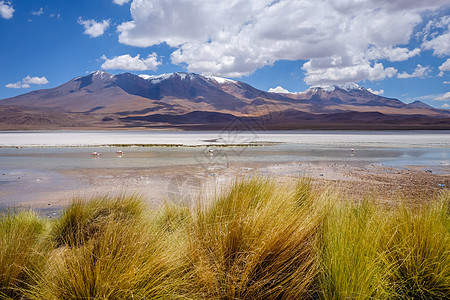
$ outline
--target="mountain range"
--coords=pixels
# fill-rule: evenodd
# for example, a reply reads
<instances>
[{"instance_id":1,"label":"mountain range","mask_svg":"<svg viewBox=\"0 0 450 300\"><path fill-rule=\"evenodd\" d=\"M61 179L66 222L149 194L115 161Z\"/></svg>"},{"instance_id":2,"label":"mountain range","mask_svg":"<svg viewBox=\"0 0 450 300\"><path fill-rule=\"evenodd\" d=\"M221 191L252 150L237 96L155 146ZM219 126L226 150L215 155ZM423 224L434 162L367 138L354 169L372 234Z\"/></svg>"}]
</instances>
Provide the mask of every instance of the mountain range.
<instances>
[{"instance_id":1,"label":"mountain range","mask_svg":"<svg viewBox=\"0 0 450 300\"><path fill-rule=\"evenodd\" d=\"M376 95L354 83L324 87L313 87L302 93L276 93L259 90L243 82L212 76L204 76L192 73L175 73L159 75L135 75L128 73L113 75L101 70L88 75L75 78L55 88L38 90L11 98L0 100L0 129L5 130L30 129L84 129L163 128L204 130L209 129L237 128L253 130L280 129L450 129L450 111L434 108L420 101L407 104L399 100Z\"/></svg>"}]
</instances>

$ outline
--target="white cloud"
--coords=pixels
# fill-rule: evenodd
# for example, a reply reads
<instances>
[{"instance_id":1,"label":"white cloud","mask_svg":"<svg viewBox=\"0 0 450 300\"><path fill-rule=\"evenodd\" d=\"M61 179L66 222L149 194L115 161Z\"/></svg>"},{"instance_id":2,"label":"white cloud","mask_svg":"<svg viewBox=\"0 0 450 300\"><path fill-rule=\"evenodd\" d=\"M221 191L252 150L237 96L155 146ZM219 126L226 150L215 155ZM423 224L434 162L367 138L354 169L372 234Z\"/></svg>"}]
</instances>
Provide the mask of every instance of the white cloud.
<instances>
[{"instance_id":1,"label":"white cloud","mask_svg":"<svg viewBox=\"0 0 450 300\"><path fill-rule=\"evenodd\" d=\"M55 14L57 13L55 13L51 13L53 14L48 15L53 18L53 17L57 19L57 20L61 20L61 16L60 13Z\"/></svg>"},{"instance_id":2,"label":"white cloud","mask_svg":"<svg viewBox=\"0 0 450 300\"><path fill-rule=\"evenodd\" d=\"M21 88L28 88L31 86L27 84L23 84L22 81L20 81L16 83L10 83L5 85L5 87L10 88L20 89Z\"/></svg>"},{"instance_id":3,"label":"white cloud","mask_svg":"<svg viewBox=\"0 0 450 300\"><path fill-rule=\"evenodd\" d=\"M378 48L372 47L368 49L367 58L371 60L376 59L387 59L392 62L397 61L404 61L410 58L420 54L421 49L417 48L410 50L406 48L397 47L393 48L394 47L390 47Z\"/></svg>"},{"instance_id":4,"label":"white cloud","mask_svg":"<svg viewBox=\"0 0 450 300\"><path fill-rule=\"evenodd\" d=\"M450 81L445 81L442 83L446 84L450 84Z\"/></svg>"},{"instance_id":5,"label":"white cloud","mask_svg":"<svg viewBox=\"0 0 450 300\"><path fill-rule=\"evenodd\" d=\"M313 59L305 63L302 68L305 72L305 82L309 85L329 85L338 84L344 82L358 82L367 79L374 81L382 80L386 78L391 78L397 74L397 69L390 67L386 68L380 63L374 63L372 66L370 62L360 59L354 58L351 62L327 63L320 59Z\"/></svg>"},{"instance_id":6,"label":"white cloud","mask_svg":"<svg viewBox=\"0 0 450 300\"><path fill-rule=\"evenodd\" d=\"M43 7L42 7L38 10L40 11L32 11L31 14L37 16L39 16L43 14L44 12Z\"/></svg>"},{"instance_id":7,"label":"white cloud","mask_svg":"<svg viewBox=\"0 0 450 300\"><path fill-rule=\"evenodd\" d=\"M446 103L441 106L443 108L450 108L450 105Z\"/></svg>"},{"instance_id":8,"label":"white cloud","mask_svg":"<svg viewBox=\"0 0 450 300\"><path fill-rule=\"evenodd\" d=\"M280 86L275 87L277 88L271 88L267 91L273 93L279 93L284 94L291 93L291 92L284 88Z\"/></svg>"},{"instance_id":9,"label":"white cloud","mask_svg":"<svg viewBox=\"0 0 450 300\"><path fill-rule=\"evenodd\" d=\"M367 90L372 93L376 95L380 95L384 94L384 90L382 89L378 91L377 90L373 90L370 88L367 89Z\"/></svg>"},{"instance_id":10,"label":"white cloud","mask_svg":"<svg viewBox=\"0 0 450 300\"><path fill-rule=\"evenodd\" d=\"M48 80L44 77L46 76L40 77L32 77L28 75L20 81L19 82L6 84L5 87L9 88L13 88L17 89L22 88L28 88L32 85L30 84L40 85L47 84L48 82Z\"/></svg>"},{"instance_id":11,"label":"white cloud","mask_svg":"<svg viewBox=\"0 0 450 300\"><path fill-rule=\"evenodd\" d=\"M427 50L433 50L433 54L439 56L450 55L450 16L445 16L435 20L430 20L424 30L419 34L423 36L422 47Z\"/></svg>"},{"instance_id":12,"label":"white cloud","mask_svg":"<svg viewBox=\"0 0 450 300\"><path fill-rule=\"evenodd\" d=\"M0 2L0 16L5 19L9 19L12 18L14 11L15 11L11 4L12 3L1 1Z\"/></svg>"},{"instance_id":13,"label":"white cloud","mask_svg":"<svg viewBox=\"0 0 450 300\"><path fill-rule=\"evenodd\" d=\"M44 76L42 77L32 77L28 75L22 81L27 84L35 84L40 85L47 84L48 82L48 81Z\"/></svg>"},{"instance_id":14,"label":"white cloud","mask_svg":"<svg viewBox=\"0 0 450 300\"><path fill-rule=\"evenodd\" d=\"M113 0L113 3L120 5L122 5L129 2L131 0Z\"/></svg>"},{"instance_id":15,"label":"white cloud","mask_svg":"<svg viewBox=\"0 0 450 300\"><path fill-rule=\"evenodd\" d=\"M95 20L83 20L80 16L78 19L78 23L83 26L85 30L83 33L88 35L92 38L94 38L103 35L105 30L110 26L110 21L108 20L104 20L100 22L96 22Z\"/></svg>"},{"instance_id":16,"label":"white cloud","mask_svg":"<svg viewBox=\"0 0 450 300\"><path fill-rule=\"evenodd\" d=\"M171 56L172 62L178 64L187 64L188 71L227 77L238 77L250 74L262 66L270 65L279 60L306 60L312 63L307 74L322 73L318 80L306 76L309 82L343 83L350 77L360 80L389 77L396 70L379 64L376 60L381 58L393 61L402 61L419 54L421 50L417 48L410 50L401 45L408 44L415 27L422 22L423 12L431 12L448 3L443 0L420 1L416 0L381 1L377 0L326 0L322 1L308 0L297 1L281 0L235 0L231 1L211 0L207 1L191 0L133 0L130 10L133 19L118 26L120 42L129 45L145 47L166 43L175 49ZM325 60L320 69L316 70L311 60ZM330 63L342 61L339 65L326 65L326 59ZM360 56L356 62L352 59L356 56Z\"/></svg>"},{"instance_id":17,"label":"white cloud","mask_svg":"<svg viewBox=\"0 0 450 300\"><path fill-rule=\"evenodd\" d=\"M450 92L449 92L445 93L445 94L438 97L436 97L432 100L443 101L450 101Z\"/></svg>"},{"instance_id":18,"label":"white cloud","mask_svg":"<svg viewBox=\"0 0 450 300\"><path fill-rule=\"evenodd\" d=\"M406 78L413 78L417 77L419 78L423 78L429 75L429 74L432 70L433 69L429 66L423 66L419 64L418 64L416 68L413 73L409 74L406 72L400 73L396 76L399 78L405 79Z\"/></svg>"},{"instance_id":19,"label":"white cloud","mask_svg":"<svg viewBox=\"0 0 450 300\"><path fill-rule=\"evenodd\" d=\"M426 49L432 49L434 50L434 54L439 56L446 55L450 55L450 32L447 32L447 33L440 35L433 39L429 41L427 41L423 43L423 47Z\"/></svg>"},{"instance_id":20,"label":"white cloud","mask_svg":"<svg viewBox=\"0 0 450 300\"><path fill-rule=\"evenodd\" d=\"M145 59L143 58L141 59L139 54L133 57L128 54L113 57L113 58L109 59L104 55L100 58L106 61L101 66L102 69L110 69L133 70L138 70L140 71L151 70L155 71L160 64L161 66L161 62L157 60L156 52L148 55Z\"/></svg>"},{"instance_id":21,"label":"white cloud","mask_svg":"<svg viewBox=\"0 0 450 300\"><path fill-rule=\"evenodd\" d=\"M450 58L446 60L442 65L438 67L440 71L439 76L443 76L445 71L450 71ZM445 81L444 83L446 83Z\"/></svg>"}]
</instances>

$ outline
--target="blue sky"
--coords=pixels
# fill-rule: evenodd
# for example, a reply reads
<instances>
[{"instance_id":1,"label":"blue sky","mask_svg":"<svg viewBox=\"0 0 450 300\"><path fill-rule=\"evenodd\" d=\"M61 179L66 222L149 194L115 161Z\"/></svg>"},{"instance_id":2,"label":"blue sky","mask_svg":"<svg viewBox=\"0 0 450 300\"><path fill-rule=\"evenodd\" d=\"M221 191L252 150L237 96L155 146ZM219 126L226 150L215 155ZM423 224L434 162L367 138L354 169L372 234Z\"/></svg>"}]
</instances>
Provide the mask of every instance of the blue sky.
<instances>
[{"instance_id":1,"label":"blue sky","mask_svg":"<svg viewBox=\"0 0 450 300\"><path fill-rule=\"evenodd\" d=\"M355 82L387 97L397 98L408 103L419 99L435 107L450 108L450 6L447 0L277 0L232 0L228 1L168 0L0 0L0 100L38 89L55 87L75 77L102 69L113 74L128 72L136 74L157 74L182 71L219 76L241 80L263 90L278 87L291 92L304 91L310 86Z\"/></svg>"}]
</instances>

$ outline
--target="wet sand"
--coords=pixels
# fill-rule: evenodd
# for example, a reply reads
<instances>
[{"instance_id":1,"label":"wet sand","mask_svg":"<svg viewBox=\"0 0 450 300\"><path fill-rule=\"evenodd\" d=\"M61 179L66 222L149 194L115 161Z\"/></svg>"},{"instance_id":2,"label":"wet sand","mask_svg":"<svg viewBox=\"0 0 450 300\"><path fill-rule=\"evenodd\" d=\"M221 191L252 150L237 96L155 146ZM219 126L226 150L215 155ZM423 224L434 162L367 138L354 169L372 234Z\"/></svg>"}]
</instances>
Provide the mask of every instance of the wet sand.
<instances>
[{"instance_id":1,"label":"wet sand","mask_svg":"<svg viewBox=\"0 0 450 300\"><path fill-rule=\"evenodd\" d=\"M59 173L64 177L70 179L66 184L53 189L49 188L31 192L27 195L21 195L23 201L11 204L0 203L18 208L23 207L33 208L50 217L58 215L64 207L70 203L74 197L88 198L97 195L124 193L135 193L143 196L150 206L158 207L165 201L175 201L190 205L199 200L199 194L213 194L237 178L252 176L260 176L273 178L282 182L294 184L299 177L306 176L311 178L315 186L321 188L328 186L341 192L342 196L354 199L358 201L367 197L376 196L378 200L387 203L403 200L425 201L438 192L450 186L450 166L434 167L432 171L428 170L424 167L412 166L406 166L395 168L378 164L315 162L303 162L278 163L262 162L217 164L206 168L201 165L182 165L147 168L87 168L63 170ZM8 193L0 189L0 197L8 198Z\"/></svg>"}]
</instances>

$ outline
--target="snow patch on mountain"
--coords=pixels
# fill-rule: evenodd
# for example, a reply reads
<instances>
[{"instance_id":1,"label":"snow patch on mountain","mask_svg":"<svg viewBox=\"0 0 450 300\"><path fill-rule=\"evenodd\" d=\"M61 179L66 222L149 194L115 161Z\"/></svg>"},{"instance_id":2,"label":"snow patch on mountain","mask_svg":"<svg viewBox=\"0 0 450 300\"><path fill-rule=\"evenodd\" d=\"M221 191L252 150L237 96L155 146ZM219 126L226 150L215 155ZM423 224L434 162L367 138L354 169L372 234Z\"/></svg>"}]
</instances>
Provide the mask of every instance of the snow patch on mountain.
<instances>
[{"instance_id":1,"label":"snow patch on mountain","mask_svg":"<svg viewBox=\"0 0 450 300\"><path fill-rule=\"evenodd\" d=\"M108 79L110 79L114 77L115 76L104 71L99 70L92 73L94 79L95 78L99 78L103 80Z\"/></svg>"},{"instance_id":2,"label":"snow patch on mountain","mask_svg":"<svg viewBox=\"0 0 450 300\"><path fill-rule=\"evenodd\" d=\"M152 75L142 74L138 75L139 77L150 81L154 84L156 84L167 79L178 77L182 80L196 80L194 79L204 78L209 80L213 80L221 84L234 82L235 81L229 79L212 76L202 76L194 73L176 72L174 73L166 73L158 75Z\"/></svg>"},{"instance_id":3,"label":"snow patch on mountain","mask_svg":"<svg viewBox=\"0 0 450 300\"><path fill-rule=\"evenodd\" d=\"M353 90L362 90L363 88L357 84L352 82L348 82L350 83L347 83L335 85L335 87L337 87L341 89L345 90L349 92Z\"/></svg>"},{"instance_id":4,"label":"snow patch on mountain","mask_svg":"<svg viewBox=\"0 0 450 300\"><path fill-rule=\"evenodd\" d=\"M208 76L203 76L206 78L210 80L213 80L220 84L226 84L233 83L236 81L229 79L215 76L207 75Z\"/></svg>"},{"instance_id":5,"label":"snow patch on mountain","mask_svg":"<svg viewBox=\"0 0 450 300\"><path fill-rule=\"evenodd\" d=\"M317 92L319 91L332 92L334 91L336 87L334 86L312 86L305 92Z\"/></svg>"},{"instance_id":6,"label":"snow patch on mountain","mask_svg":"<svg viewBox=\"0 0 450 300\"><path fill-rule=\"evenodd\" d=\"M140 77L144 79L149 81L154 84L160 83L162 81L171 78L176 73L163 73L165 74L155 75L151 75L143 74L137 75Z\"/></svg>"},{"instance_id":7,"label":"snow patch on mountain","mask_svg":"<svg viewBox=\"0 0 450 300\"><path fill-rule=\"evenodd\" d=\"M308 89L307 92L309 91L312 92L316 92L320 90L326 92L332 92L336 90L336 88L344 90L348 92L350 92L356 90L364 90L364 88L355 83L351 82L347 83L341 84L337 84L332 86L313 86Z\"/></svg>"},{"instance_id":8,"label":"snow patch on mountain","mask_svg":"<svg viewBox=\"0 0 450 300\"><path fill-rule=\"evenodd\" d=\"M146 80L147 80L153 76L151 75L143 74L139 74L138 76L143 79Z\"/></svg>"}]
</instances>

